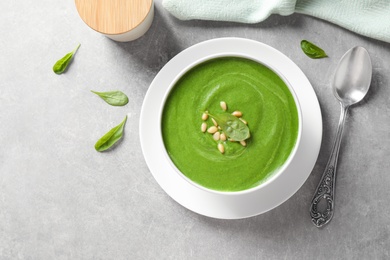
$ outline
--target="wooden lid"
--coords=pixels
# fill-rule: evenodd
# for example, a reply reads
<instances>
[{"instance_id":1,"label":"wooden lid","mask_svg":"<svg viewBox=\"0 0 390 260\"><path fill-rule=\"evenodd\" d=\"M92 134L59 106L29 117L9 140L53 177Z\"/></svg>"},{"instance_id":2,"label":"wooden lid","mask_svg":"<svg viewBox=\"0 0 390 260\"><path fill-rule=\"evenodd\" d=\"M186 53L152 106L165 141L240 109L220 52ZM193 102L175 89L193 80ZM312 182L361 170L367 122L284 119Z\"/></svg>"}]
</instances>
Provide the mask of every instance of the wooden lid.
<instances>
[{"instance_id":1,"label":"wooden lid","mask_svg":"<svg viewBox=\"0 0 390 260\"><path fill-rule=\"evenodd\" d=\"M143 21L151 9L153 0L75 0L76 7L82 20L93 29L104 34L121 34L129 31L133 29L143 22Z\"/></svg>"}]
</instances>

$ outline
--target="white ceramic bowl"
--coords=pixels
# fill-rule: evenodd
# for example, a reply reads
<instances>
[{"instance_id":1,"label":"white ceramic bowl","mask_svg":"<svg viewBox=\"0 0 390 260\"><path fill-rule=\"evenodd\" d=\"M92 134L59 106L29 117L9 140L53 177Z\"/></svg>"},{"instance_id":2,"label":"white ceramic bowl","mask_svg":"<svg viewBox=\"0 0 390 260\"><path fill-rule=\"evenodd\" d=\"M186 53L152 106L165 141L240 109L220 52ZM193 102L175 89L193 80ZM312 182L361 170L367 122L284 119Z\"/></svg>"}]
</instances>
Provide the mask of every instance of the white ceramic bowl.
<instances>
[{"instance_id":1,"label":"white ceramic bowl","mask_svg":"<svg viewBox=\"0 0 390 260\"><path fill-rule=\"evenodd\" d=\"M309 82L303 73L293 62L280 52L262 43L246 39L236 38L220 38L196 44L180 53L168 62L154 79L145 97L141 113L140 124L140 140L146 162L158 184L176 201L185 207L200 214L215 218L232 219L249 217L263 213L281 204L294 194L306 180L315 164L319 152L322 135L322 121L320 108L315 94ZM242 57L253 60L266 66L282 78L291 91L297 105L299 117L299 135L294 149L282 168L268 180L264 183L251 189L235 192L223 192L207 189L191 181L181 173L172 162L166 152L161 133L161 116L164 105L169 92L180 77L193 67L209 59L226 56Z\"/></svg>"},{"instance_id":2,"label":"white ceramic bowl","mask_svg":"<svg viewBox=\"0 0 390 260\"><path fill-rule=\"evenodd\" d=\"M250 55L246 55L241 53L231 52L227 52L225 53L219 53L197 59L197 60L182 69L182 70L175 78L168 87L164 96L163 101L160 107L159 112L160 110L159 124L161 127L164 107L167 99L170 93L178 81L189 71L196 66L208 61L219 58L224 58L233 57L242 58L254 61L260 64L265 66L270 69L282 79L290 91L294 99L296 106L298 114L298 132L296 142L289 156L285 162L277 171L273 173L271 177L257 186L246 190L229 192L227 191L219 191L210 189L202 186L194 182L183 174L176 166L172 161L168 154L163 143L163 152L166 158L170 162L171 166L175 171L175 173L182 177L192 185L193 185L200 189L204 189L205 191L210 192L220 193L225 195L236 196L242 193L248 193L253 192L258 189L262 189L263 188L281 175L286 174L285 170L295 155L299 144L301 139L302 123L302 118L301 111L298 99L293 89L285 77L275 68L270 65L263 62L255 58ZM160 131L159 146L160 148L163 141L162 131Z\"/></svg>"}]
</instances>

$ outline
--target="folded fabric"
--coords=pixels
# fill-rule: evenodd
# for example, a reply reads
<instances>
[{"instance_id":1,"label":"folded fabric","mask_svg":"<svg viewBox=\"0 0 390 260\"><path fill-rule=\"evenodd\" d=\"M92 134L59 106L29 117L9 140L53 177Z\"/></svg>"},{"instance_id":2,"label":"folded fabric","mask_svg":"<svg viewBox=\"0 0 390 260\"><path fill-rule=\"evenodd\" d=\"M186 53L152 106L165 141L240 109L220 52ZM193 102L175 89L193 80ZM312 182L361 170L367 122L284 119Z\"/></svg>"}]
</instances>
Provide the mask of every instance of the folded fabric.
<instances>
[{"instance_id":1,"label":"folded fabric","mask_svg":"<svg viewBox=\"0 0 390 260\"><path fill-rule=\"evenodd\" d=\"M383 41L390 42L390 0L163 0L163 7L176 17L182 20L190 20L194 19L224 21L230 21L246 23L257 23L263 21L272 14L289 15L295 12L313 16L336 24L362 35Z\"/></svg>"}]
</instances>

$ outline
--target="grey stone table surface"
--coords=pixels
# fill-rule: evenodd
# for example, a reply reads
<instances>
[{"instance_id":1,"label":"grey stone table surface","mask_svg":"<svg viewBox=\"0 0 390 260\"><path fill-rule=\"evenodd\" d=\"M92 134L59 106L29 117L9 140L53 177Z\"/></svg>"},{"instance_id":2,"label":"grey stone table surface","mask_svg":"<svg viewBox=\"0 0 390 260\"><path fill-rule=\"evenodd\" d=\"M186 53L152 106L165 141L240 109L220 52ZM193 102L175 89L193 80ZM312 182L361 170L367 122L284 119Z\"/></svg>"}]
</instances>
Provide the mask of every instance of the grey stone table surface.
<instances>
[{"instance_id":1,"label":"grey stone table surface","mask_svg":"<svg viewBox=\"0 0 390 260\"><path fill-rule=\"evenodd\" d=\"M79 17L72 1L12 1L0 1L0 32L0 193L0 259L286 259L390 259L390 159L390 44L363 37L324 21L297 14L285 17L274 15L262 23L251 25L223 22L177 20L164 10L160 0L155 3L156 11L152 27L143 37L133 42L123 43L115 42L89 29ZM139 119L142 103L152 79L168 61L182 50L202 41L225 36L243 37L263 42L283 52L301 68L312 84L321 106L323 119L323 138L319 156L311 175L297 193L277 208L256 217L238 220L222 220L205 217L192 212L173 201L157 184L144 161L139 140ZM357 45L365 47L371 55L373 66L372 87L365 101L352 109L347 121L338 168L335 217L331 223L319 231L311 222L308 212L311 197L327 161L339 116L339 106L331 91L330 82L339 58L349 49ZM106 153L99 153L94 150L95 141L109 129L121 121L127 113L128 118L123 141L114 149ZM128 94L130 101L125 107L110 107L90 92L91 88L98 91L119 89ZM320 60L309 59L300 51L299 43L303 38L317 43L327 51L329 58ZM78 44L82 44L68 72L59 76L52 72L53 63Z\"/></svg>"}]
</instances>

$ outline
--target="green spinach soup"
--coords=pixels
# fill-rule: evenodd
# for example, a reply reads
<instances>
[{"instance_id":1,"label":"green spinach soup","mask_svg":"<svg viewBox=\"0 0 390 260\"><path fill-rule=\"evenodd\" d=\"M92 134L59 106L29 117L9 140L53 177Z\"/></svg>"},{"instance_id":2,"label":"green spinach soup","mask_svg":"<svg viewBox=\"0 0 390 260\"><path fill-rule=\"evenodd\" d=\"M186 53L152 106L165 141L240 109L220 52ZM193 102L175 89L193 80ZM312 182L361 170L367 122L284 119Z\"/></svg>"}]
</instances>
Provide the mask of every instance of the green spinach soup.
<instances>
[{"instance_id":1,"label":"green spinach soup","mask_svg":"<svg viewBox=\"0 0 390 260\"><path fill-rule=\"evenodd\" d=\"M191 69L182 76L173 87L166 100L163 111L161 127L164 144L168 154L175 166L190 180L206 188L219 191L241 191L255 187L264 182L274 174L286 161L294 148L298 135L299 123L297 107L289 89L280 77L267 67L249 59L234 57L224 57L210 60L200 64Z\"/></svg>"}]
</instances>

